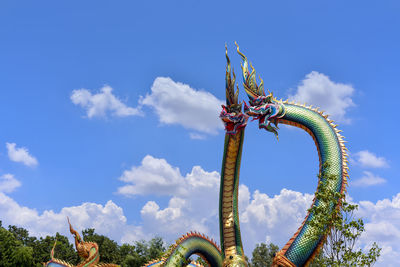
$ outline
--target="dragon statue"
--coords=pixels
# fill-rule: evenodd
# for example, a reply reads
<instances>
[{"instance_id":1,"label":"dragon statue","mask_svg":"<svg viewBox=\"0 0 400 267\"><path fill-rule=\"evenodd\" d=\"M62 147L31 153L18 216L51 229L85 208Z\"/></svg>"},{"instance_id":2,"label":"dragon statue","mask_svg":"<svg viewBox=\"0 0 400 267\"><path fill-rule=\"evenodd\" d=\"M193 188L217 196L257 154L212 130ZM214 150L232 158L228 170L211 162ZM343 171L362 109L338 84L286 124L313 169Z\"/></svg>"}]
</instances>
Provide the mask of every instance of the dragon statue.
<instances>
[{"instance_id":1,"label":"dragon statue","mask_svg":"<svg viewBox=\"0 0 400 267\"><path fill-rule=\"evenodd\" d=\"M250 117L259 121L259 128L271 132L278 138L278 123L294 126L303 129L313 138L318 152L320 173L328 175L334 179L326 179L327 187L334 192L344 193L348 178L347 153L343 138L333 121L318 108L276 99L270 91L268 95L265 94L263 80L257 86L255 71L251 63L249 71L249 63L245 55L239 51L238 45L236 50L242 59L243 86L249 98L249 106L245 102L242 113L242 103L238 103L238 86L235 91L235 78L226 49L227 66L226 71L226 105L222 106L220 117L225 126L225 137L221 176L219 206L219 214L221 249L217 247L213 241L197 233L190 233L179 239L161 259L150 262L146 266L183 266L188 258L194 254L201 256L211 267L247 267L241 239L238 209L238 192L240 165L245 128ZM326 236L322 233L315 237L314 230L309 223L313 218L313 213L309 211L300 227L283 248L274 256L273 267L285 267L308 266L323 246ZM328 203L315 197L311 206L328 208L332 211L340 208L340 204ZM325 178L320 176L320 182Z\"/></svg>"},{"instance_id":2,"label":"dragon statue","mask_svg":"<svg viewBox=\"0 0 400 267\"><path fill-rule=\"evenodd\" d=\"M259 128L274 133L278 138L278 123L294 126L305 130L313 139L317 148L319 159L320 173L324 173L325 177L333 177L333 179L326 179L326 185L329 190L343 194L347 183L348 173L347 148L345 147L343 137L335 124L323 112L309 106L297 104L293 102L278 100L270 93L266 96L261 78L260 86L256 84L255 69L250 65L252 72L249 71L247 58L239 50L237 46L237 51L243 60L242 69L245 90L249 98L249 106L245 105L244 110L245 114L259 120ZM313 237L313 229L309 223L313 218L313 213L309 211L303 222L296 232L283 248L276 255L273 262L273 267L282 266L286 267L303 266L308 266L320 250L324 243L326 237L322 234L317 238ZM323 207L328 208L332 211L340 207L340 201L336 206L332 203L327 203L314 197L312 207Z\"/></svg>"},{"instance_id":3,"label":"dragon statue","mask_svg":"<svg viewBox=\"0 0 400 267\"><path fill-rule=\"evenodd\" d=\"M95 242L87 242L83 241L78 232L74 230L68 218L68 221L71 234L75 235L74 236L76 249L79 255L83 260L82 262L75 266L64 261L59 259L54 258L54 253L56 242L55 242L53 247L51 251L51 260L46 263L42 263L46 267L119 267L119 265L106 263L99 263L100 256L98 246Z\"/></svg>"}]
</instances>

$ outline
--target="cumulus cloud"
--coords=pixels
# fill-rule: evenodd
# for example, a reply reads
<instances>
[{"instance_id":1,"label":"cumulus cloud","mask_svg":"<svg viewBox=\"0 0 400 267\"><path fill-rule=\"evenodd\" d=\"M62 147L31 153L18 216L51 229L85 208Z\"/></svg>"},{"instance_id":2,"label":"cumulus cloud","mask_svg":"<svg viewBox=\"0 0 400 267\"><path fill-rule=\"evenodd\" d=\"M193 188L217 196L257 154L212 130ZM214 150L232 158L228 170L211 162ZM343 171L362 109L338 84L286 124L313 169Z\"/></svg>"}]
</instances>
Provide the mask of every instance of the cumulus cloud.
<instances>
[{"instance_id":1,"label":"cumulus cloud","mask_svg":"<svg viewBox=\"0 0 400 267\"><path fill-rule=\"evenodd\" d=\"M129 231L129 235L138 239L143 238L138 226L128 226L126 218L121 207L117 206L114 202L110 200L104 205L93 203L84 203L78 206L65 207L58 212L51 210L46 210L40 213L37 210L22 206L5 194L0 191L0 213L2 217L3 224L17 225L28 229L30 233L35 236L39 236L54 235L57 231L69 237L70 235L66 217L69 217L71 222L76 230L80 231L87 228L95 228L98 233L106 235L117 240L121 240L125 233Z\"/></svg>"},{"instance_id":2,"label":"cumulus cloud","mask_svg":"<svg viewBox=\"0 0 400 267\"><path fill-rule=\"evenodd\" d=\"M5 174L0 177L0 192L9 193L13 192L16 188L20 187L21 185L20 181L19 181L11 174Z\"/></svg>"},{"instance_id":3,"label":"cumulus cloud","mask_svg":"<svg viewBox=\"0 0 400 267\"><path fill-rule=\"evenodd\" d=\"M241 214L241 231L247 243L246 251L249 255L254 248L256 243L264 242L268 240L282 247L296 231L306 216L307 209L311 206L313 195L301 193L286 189L282 189L279 195L269 196L256 190L252 195L247 205L244 203Z\"/></svg>"},{"instance_id":4,"label":"cumulus cloud","mask_svg":"<svg viewBox=\"0 0 400 267\"><path fill-rule=\"evenodd\" d=\"M337 83L333 81L326 75L315 71L310 72L312 73L307 74L305 78L297 88L296 94L289 96L289 98L298 102L303 103L311 104L319 107L336 120L343 123L350 123L350 119L346 117L347 109L355 105L351 97L354 92L354 88L348 84Z\"/></svg>"},{"instance_id":5,"label":"cumulus cloud","mask_svg":"<svg viewBox=\"0 0 400 267\"><path fill-rule=\"evenodd\" d=\"M118 189L118 193L126 196L139 195L153 195L166 196L170 197L167 207L161 207L156 201L149 201L141 208L141 214L143 225L143 231L155 235L160 235L170 241L174 240L178 237L177 234L183 234L192 230L200 231L216 237L218 228L218 201L220 176L218 172L207 172L199 166L194 166L189 174L182 175L179 168L171 166L165 159L158 159L148 155L142 161L141 165L132 167L130 170L124 172L120 179L128 184Z\"/></svg>"},{"instance_id":6,"label":"cumulus cloud","mask_svg":"<svg viewBox=\"0 0 400 267\"><path fill-rule=\"evenodd\" d=\"M158 116L161 123L168 124L177 124L189 129L208 134L216 134L218 130L223 128L219 118L220 108L223 101L216 98L215 96L208 92L194 89L186 84L174 81L167 77L157 77L154 82L151 88L151 93L142 98L140 102L142 105L146 105L152 107ZM200 135L192 135L192 138L196 139Z\"/></svg>"},{"instance_id":7,"label":"cumulus cloud","mask_svg":"<svg viewBox=\"0 0 400 267\"><path fill-rule=\"evenodd\" d=\"M38 165L38 162L36 158L29 154L29 153L28 149L24 147L18 148L16 147L16 143L6 143L6 146L8 151L8 155L9 159L15 162L20 162L27 166L33 167L34 166Z\"/></svg>"},{"instance_id":8,"label":"cumulus cloud","mask_svg":"<svg viewBox=\"0 0 400 267\"><path fill-rule=\"evenodd\" d=\"M22 206L5 194L0 191L0 211L4 224L15 224L26 228L33 234L39 236L54 235L57 231L70 237L65 217L69 216L76 229L95 228L98 233L106 235L119 242L131 242L141 239L148 239L157 235L162 237L168 242L172 242L187 231L195 230L206 234L219 241L218 209L219 187L220 176L218 172L209 172L198 166L194 166L189 173L182 175L179 168L172 166L164 159L158 159L151 156L146 156L140 165L124 172L122 176L126 178L122 181L134 187L133 191L123 193L127 195L138 195L139 186L148 196L154 195L156 190L158 195L168 199L168 203L164 205L154 200L147 201L140 210L141 220L137 223L128 223L122 208L110 200L103 205L94 203L83 203L79 206L65 207L59 211L47 210L41 213L33 209ZM277 195L270 196L257 190L251 192L247 186L242 184L239 188L239 208L241 223L242 240L246 254L250 255L256 244L260 242L272 242L282 247L289 239L301 224L312 201L313 195L305 194L283 188ZM356 216L364 219L366 232L360 238L360 247L369 247L375 240L383 249L377 266L399 266L400 245L397 243L400 238L400 193L391 199L383 199L375 203L368 201L360 201ZM171 189L167 183L172 182L177 188ZM154 182L154 176L163 181L162 183ZM144 177L151 177L147 181ZM152 187L157 189L150 191Z\"/></svg>"},{"instance_id":9,"label":"cumulus cloud","mask_svg":"<svg viewBox=\"0 0 400 267\"><path fill-rule=\"evenodd\" d=\"M218 216L219 174L215 172L207 172L199 166L194 167L190 173L185 175L180 174L179 169L170 165L164 160L162 169L174 169L173 176L178 176L181 182L177 186L182 188L176 190L174 194L168 194L166 190L161 190L165 196L169 196L169 203L164 207L155 201L148 201L143 207L141 211L143 225L142 232L157 234L171 241L177 238L177 233L183 233L190 230L197 230L219 240ZM257 190L252 193L246 185L241 184L239 188L239 205L242 239L246 255L250 255L256 244L262 242L272 242L282 247L298 228L304 219L307 211L312 202L313 195L298 192L286 189L282 189L278 195L270 196ZM383 249L378 266L398 266L400 247L396 242L400 237L400 193L391 200L386 199L375 203L364 201L359 202L360 208L356 216L364 219L366 231L361 237L360 247L369 247L375 240ZM153 158L147 158L152 161L160 160ZM151 177L154 173L150 172L147 176ZM142 168L144 160L141 166L134 168ZM150 179L149 186L153 184Z\"/></svg>"},{"instance_id":10,"label":"cumulus cloud","mask_svg":"<svg viewBox=\"0 0 400 267\"><path fill-rule=\"evenodd\" d=\"M355 186L360 187L364 187L382 184L385 183L386 183L386 179L383 178L372 173L368 171L364 171L364 176L352 182L352 185Z\"/></svg>"},{"instance_id":11,"label":"cumulus cloud","mask_svg":"<svg viewBox=\"0 0 400 267\"><path fill-rule=\"evenodd\" d=\"M181 186L184 182L184 179L180 173L179 169L168 164L165 159L157 159L147 154L142 161L141 166L136 167L134 166L129 170L124 171L122 175L119 179L128 184L118 189L118 193L128 196L153 194L160 195L171 195L180 194L187 189Z\"/></svg>"},{"instance_id":12,"label":"cumulus cloud","mask_svg":"<svg viewBox=\"0 0 400 267\"><path fill-rule=\"evenodd\" d=\"M141 220L138 224L128 223L122 209L110 199L105 205L93 203L83 203L78 206L66 207L58 211L46 210L41 213L34 209L22 206L5 194L0 191L0 211L4 225L13 224L26 228L35 236L55 235L56 231L69 236L66 219L68 215L75 229L80 230L87 228L95 228L98 233L106 235L119 242L131 242L141 239L149 239L157 235L162 237L169 242L172 242L181 235L192 230L200 231L214 237L218 237L218 211L219 177L218 172L207 172L199 166L194 166L190 172L183 176L177 168L170 165L163 159L157 159L147 155L140 166L128 171L132 172L127 177L126 181L136 186L135 182L140 182L140 188L146 191L147 195L152 195L150 189L153 185L153 192L157 187L158 195L169 197L168 205L164 206L152 200L146 202L140 211ZM173 185L178 189L168 190L172 188L167 183L175 180L180 182ZM163 179L165 183L155 183L152 177ZM147 174L150 178L147 185L141 179ZM136 194L135 190L130 192Z\"/></svg>"},{"instance_id":13,"label":"cumulus cloud","mask_svg":"<svg viewBox=\"0 0 400 267\"><path fill-rule=\"evenodd\" d=\"M379 259L377 266L400 266L400 246L398 242L400 239L400 192L391 199L387 199L379 200L375 203L368 201L360 201L357 216L362 217L366 223L365 226L365 231L360 239L365 244L371 244L376 241L382 248L381 256Z\"/></svg>"},{"instance_id":14,"label":"cumulus cloud","mask_svg":"<svg viewBox=\"0 0 400 267\"><path fill-rule=\"evenodd\" d=\"M363 167L374 168L382 168L389 167L389 165L387 161L384 157L379 157L377 156L373 153L367 150L363 150L356 153L355 154L355 162Z\"/></svg>"},{"instance_id":15,"label":"cumulus cloud","mask_svg":"<svg viewBox=\"0 0 400 267\"><path fill-rule=\"evenodd\" d=\"M125 117L129 116L140 115L141 113L139 109L130 107L125 104L112 93L113 89L109 86L104 86L99 93L92 94L89 90L83 89L73 90L70 98L73 103L80 106L85 109L88 118L99 117L106 117L108 113L113 116L120 117Z\"/></svg>"},{"instance_id":16,"label":"cumulus cloud","mask_svg":"<svg viewBox=\"0 0 400 267\"><path fill-rule=\"evenodd\" d=\"M140 194L153 194L170 196L168 205L162 209L156 201L148 201L140 212L143 222L143 230L163 236L172 240L177 237L175 233L184 233L190 230L202 231L218 240L218 203L220 174L216 172L208 172L196 165L189 174L182 175L178 168L172 166L164 159L158 159L147 155L140 166L134 166L130 171L125 171L121 180L129 184L119 188L119 193L129 196ZM252 195L246 185L239 185L239 208L241 219L241 230L243 234L243 239L248 245L246 252L250 253L256 243L263 242L269 238L271 240L282 245L289 240L291 234L295 232L304 218L312 200L312 195L306 194L284 189L278 195L271 197L256 190ZM280 225L286 225L284 230Z\"/></svg>"}]
</instances>

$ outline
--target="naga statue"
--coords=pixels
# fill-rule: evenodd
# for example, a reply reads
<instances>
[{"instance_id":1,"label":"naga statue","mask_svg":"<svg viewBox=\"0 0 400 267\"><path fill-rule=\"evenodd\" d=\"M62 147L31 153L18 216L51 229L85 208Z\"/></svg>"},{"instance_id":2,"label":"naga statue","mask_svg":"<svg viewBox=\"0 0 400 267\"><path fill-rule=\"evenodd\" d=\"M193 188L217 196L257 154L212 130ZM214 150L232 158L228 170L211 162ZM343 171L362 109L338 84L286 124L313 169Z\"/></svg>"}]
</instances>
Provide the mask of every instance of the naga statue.
<instances>
[{"instance_id":1,"label":"naga statue","mask_svg":"<svg viewBox=\"0 0 400 267\"><path fill-rule=\"evenodd\" d=\"M68 218L68 221L71 234L75 235L74 236L75 242L75 246L79 256L84 260L75 266L64 261L59 259L54 258L54 253L56 242L55 242L53 247L51 251L51 260L46 263L42 263L46 267L119 267L119 265L106 263L99 263L100 256L99 253L99 249L97 244L93 242L87 242L83 241L78 232L74 230Z\"/></svg>"},{"instance_id":2,"label":"naga statue","mask_svg":"<svg viewBox=\"0 0 400 267\"><path fill-rule=\"evenodd\" d=\"M222 106L220 117L225 126L225 136L220 185L219 210L219 217L221 249L211 240L202 235L195 233L189 233L180 238L161 259L152 261L144 266L184 266L191 255L197 254L212 267L247 267L241 239L238 209L238 191L240 166L245 128L250 117L259 121L259 128L271 132L278 138L278 123L294 126L303 129L313 138L318 152L320 173L333 177L333 179L326 179L326 185L331 191L343 194L347 183L348 173L347 150L344 144L343 137L335 124L321 111L316 108L288 101L277 100L270 91L268 95L265 94L263 80L257 85L255 71L251 63L249 71L249 63L245 55L239 51L239 47L235 44L243 62L241 66L243 78L243 86L249 98L249 106L245 102L242 113L242 103L238 103L238 86L235 91L235 78L226 49L226 105ZM287 243L275 256L273 262L274 267L287 267L308 266L319 252L323 245L326 238L324 232L315 237L315 229L308 224L313 218L313 214L310 210L301 225ZM340 208L340 202L337 204L320 200L315 197L311 207L323 207L333 211ZM321 175L319 183L325 179ZM321 188L317 187L317 192Z\"/></svg>"}]
</instances>

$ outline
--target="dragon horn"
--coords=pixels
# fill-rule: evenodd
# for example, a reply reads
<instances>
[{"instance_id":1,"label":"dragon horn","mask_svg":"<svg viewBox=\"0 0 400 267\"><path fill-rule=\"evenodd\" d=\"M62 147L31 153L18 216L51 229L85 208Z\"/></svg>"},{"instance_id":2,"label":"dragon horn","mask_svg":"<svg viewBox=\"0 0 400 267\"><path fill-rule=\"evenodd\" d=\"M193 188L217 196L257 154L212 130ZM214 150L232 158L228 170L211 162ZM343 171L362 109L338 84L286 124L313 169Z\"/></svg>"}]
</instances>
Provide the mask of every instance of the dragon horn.
<instances>
[{"instance_id":1,"label":"dragon horn","mask_svg":"<svg viewBox=\"0 0 400 267\"><path fill-rule=\"evenodd\" d=\"M249 72L248 63L247 57L242 53L240 52L238 44L235 41L235 45L237 46L237 52L241 57L243 61L243 64L241 64L242 70L243 80L243 84L246 92L250 100L253 100L259 96L265 95L264 88L264 84L262 79L260 78L261 81L259 86L257 85L256 80L255 71L254 67L250 64L251 69L252 69L251 73Z\"/></svg>"},{"instance_id":2,"label":"dragon horn","mask_svg":"<svg viewBox=\"0 0 400 267\"><path fill-rule=\"evenodd\" d=\"M70 233L74 235L76 245L81 242L82 239L81 238L78 232L74 229L73 228L70 222L69 217L67 217L67 218L69 225L70 229Z\"/></svg>"},{"instance_id":3,"label":"dragon horn","mask_svg":"<svg viewBox=\"0 0 400 267\"><path fill-rule=\"evenodd\" d=\"M236 92L234 87L236 78L233 68L232 70L232 74L233 78L231 78L231 66L230 61L227 50L227 45L225 44L227 64L226 69L226 79L225 77L226 83L226 102L227 106L229 106L233 104L238 104L238 98L239 90L238 86Z\"/></svg>"},{"instance_id":4,"label":"dragon horn","mask_svg":"<svg viewBox=\"0 0 400 267\"><path fill-rule=\"evenodd\" d=\"M55 258L54 257L54 254L57 241L57 238L56 238L52 249L51 252L51 259Z\"/></svg>"}]
</instances>

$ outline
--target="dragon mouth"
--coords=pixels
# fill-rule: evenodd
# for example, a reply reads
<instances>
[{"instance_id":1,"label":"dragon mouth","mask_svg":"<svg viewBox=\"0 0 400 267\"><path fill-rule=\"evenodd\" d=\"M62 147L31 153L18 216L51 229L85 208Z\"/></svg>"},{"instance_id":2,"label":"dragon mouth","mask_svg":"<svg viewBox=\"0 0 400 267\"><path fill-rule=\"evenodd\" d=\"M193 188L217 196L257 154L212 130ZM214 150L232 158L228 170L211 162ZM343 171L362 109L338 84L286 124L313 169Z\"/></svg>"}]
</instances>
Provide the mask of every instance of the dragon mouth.
<instances>
[{"instance_id":1,"label":"dragon mouth","mask_svg":"<svg viewBox=\"0 0 400 267\"><path fill-rule=\"evenodd\" d=\"M247 125L248 116L247 115L242 113L238 114L232 113L228 113L224 111L222 111L220 117L223 122L225 127L226 133L231 134L236 134L239 130Z\"/></svg>"}]
</instances>

